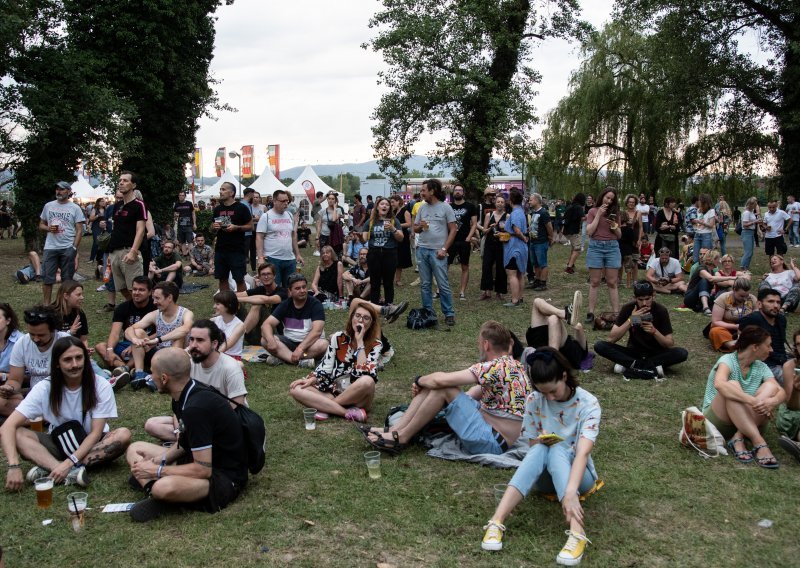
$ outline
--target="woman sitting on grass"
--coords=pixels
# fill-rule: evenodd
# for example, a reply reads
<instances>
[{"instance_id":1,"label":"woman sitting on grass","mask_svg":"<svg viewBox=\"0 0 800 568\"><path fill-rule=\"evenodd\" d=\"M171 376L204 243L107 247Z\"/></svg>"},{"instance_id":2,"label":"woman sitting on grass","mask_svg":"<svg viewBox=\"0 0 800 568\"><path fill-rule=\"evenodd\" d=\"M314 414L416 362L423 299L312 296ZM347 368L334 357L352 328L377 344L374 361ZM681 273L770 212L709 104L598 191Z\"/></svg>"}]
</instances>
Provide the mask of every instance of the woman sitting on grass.
<instances>
[{"instance_id":1,"label":"woman sitting on grass","mask_svg":"<svg viewBox=\"0 0 800 568\"><path fill-rule=\"evenodd\" d=\"M557 494L569 528L566 532L569 538L556 559L558 564L575 565L580 564L587 541L584 526L584 515L579 496L593 491L597 486L597 474L590 455L599 431L601 411L598 401L594 396L579 386L574 370L559 352L547 346L527 356L526 361L534 391L527 399L520 438L528 438L531 447L512 479L497 508L486 526L482 546L484 550L496 551L502 549L504 530L503 521L532 489L540 492Z\"/></svg>"},{"instance_id":2,"label":"woman sitting on grass","mask_svg":"<svg viewBox=\"0 0 800 568\"><path fill-rule=\"evenodd\" d=\"M784 259L781 255L775 254L770 257L770 272L764 275L764 278L758 289L769 288L779 291L781 298L781 310L784 312L794 312L800 303L800 270L795 264L794 259L790 259L791 269L785 265Z\"/></svg>"},{"instance_id":3,"label":"woman sitting on grass","mask_svg":"<svg viewBox=\"0 0 800 568\"><path fill-rule=\"evenodd\" d=\"M327 352L315 370L305 378L294 381L290 386L290 395L304 406L317 409L316 420L326 420L332 414L352 421L365 422L374 397L378 363L381 353L382 344L379 338L381 334L379 316L372 304L361 302L351 307L345 330L331 335Z\"/></svg>"},{"instance_id":4,"label":"woman sitting on grass","mask_svg":"<svg viewBox=\"0 0 800 568\"><path fill-rule=\"evenodd\" d=\"M320 255L320 262L315 271L311 284L311 291L316 298L321 302L330 301L337 302L343 295L343 278L344 268L332 246L326 245L321 248Z\"/></svg>"},{"instance_id":5,"label":"woman sitting on grass","mask_svg":"<svg viewBox=\"0 0 800 568\"><path fill-rule=\"evenodd\" d=\"M717 276L720 259L720 251L710 250L703 255L702 263L692 267L684 300L685 306L697 312L701 311L707 315L711 315L712 289L717 282L730 280L730 286L734 281L728 276Z\"/></svg>"},{"instance_id":6,"label":"woman sitting on grass","mask_svg":"<svg viewBox=\"0 0 800 568\"><path fill-rule=\"evenodd\" d=\"M755 460L758 466L775 470L779 465L766 443L760 429L765 427L777 406L785 400L785 392L775 379L771 370L763 361L771 352L771 335L764 329L751 324L740 331L735 352L721 356L709 373L703 405L703 414L721 433L737 460L742 463L750 463ZM749 451L746 446L747 439L753 444Z\"/></svg>"},{"instance_id":7,"label":"woman sitting on grass","mask_svg":"<svg viewBox=\"0 0 800 568\"><path fill-rule=\"evenodd\" d=\"M239 309L239 302L234 292L230 290L224 290L216 293L213 298L215 316L211 319L224 334L225 340L219 347L219 351L228 355L241 362L243 349L244 340L245 324L236 315Z\"/></svg>"}]
</instances>

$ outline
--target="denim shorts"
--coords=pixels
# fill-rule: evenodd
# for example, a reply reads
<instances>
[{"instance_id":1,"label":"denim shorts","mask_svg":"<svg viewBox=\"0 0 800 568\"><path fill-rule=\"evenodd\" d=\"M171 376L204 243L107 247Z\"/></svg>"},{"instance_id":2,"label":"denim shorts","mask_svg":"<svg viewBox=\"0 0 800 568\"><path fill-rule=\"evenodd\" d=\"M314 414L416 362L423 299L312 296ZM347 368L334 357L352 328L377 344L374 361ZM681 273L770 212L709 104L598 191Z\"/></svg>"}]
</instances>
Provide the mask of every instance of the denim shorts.
<instances>
[{"instance_id":1,"label":"denim shorts","mask_svg":"<svg viewBox=\"0 0 800 568\"><path fill-rule=\"evenodd\" d=\"M546 241L542 243L533 243L529 245L529 252L532 265L537 268L545 268L548 266L547 261L549 246L549 242Z\"/></svg>"},{"instance_id":2,"label":"denim shorts","mask_svg":"<svg viewBox=\"0 0 800 568\"><path fill-rule=\"evenodd\" d=\"M471 455L486 453L498 455L504 453L507 448L505 441L499 433L483 419L480 410L480 403L462 392L445 408L445 417L448 423L460 440L464 450Z\"/></svg>"},{"instance_id":3,"label":"denim shorts","mask_svg":"<svg viewBox=\"0 0 800 568\"><path fill-rule=\"evenodd\" d=\"M618 242L617 240L600 241L590 238L586 258L586 266L590 269L619 269L622 265L622 260Z\"/></svg>"}]
</instances>

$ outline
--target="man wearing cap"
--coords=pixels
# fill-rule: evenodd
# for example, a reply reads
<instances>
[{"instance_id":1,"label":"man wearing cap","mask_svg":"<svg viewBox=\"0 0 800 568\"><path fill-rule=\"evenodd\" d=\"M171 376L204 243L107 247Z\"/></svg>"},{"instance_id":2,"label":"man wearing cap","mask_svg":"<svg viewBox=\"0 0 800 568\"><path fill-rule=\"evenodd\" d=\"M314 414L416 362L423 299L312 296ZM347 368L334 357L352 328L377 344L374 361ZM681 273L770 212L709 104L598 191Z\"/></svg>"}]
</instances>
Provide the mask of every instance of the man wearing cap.
<instances>
[{"instance_id":1,"label":"man wearing cap","mask_svg":"<svg viewBox=\"0 0 800 568\"><path fill-rule=\"evenodd\" d=\"M52 286L56 281L57 272L60 267L62 281L74 279L77 261L77 252L83 233L83 227L86 220L81 208L76 204L70 201L72 190L70 184L65 181L59 181L55 187L56 199L45 204L40 216L39 229L47 234L44 246L43 265L43 304L51 304Z\"/></svg>"},{"instance_id":2,"label":"man wearing cap","mask_svg":"<svg viewBox=\"0 0 800 568\"><path fill-rule=\"evenodd\" d=\"M680 262L675 258L671 257L671 249L668 247L662 247L658 252L658 256L651 257L647 264L646 278L652 285L655 291L662 294L685 294L687 286L683 279L683 274Z\"/></svg>"},{"instance_id":3,"label":"man wearing cap","mask_svg":"<svg viewBox=\"0 0 800 568\"><path fill-rule=\"evenodd\" d=\"M641 280L634 284L634 301L622 306L617 319L608 336L608 341L599 341L594 344L596 354L614 362L614 372L623 374L627 378L653 379L664 376L664 370L668 367L685 361L688 357L688 350L676 347L668 310L662 305L655 302L653 285L649 281ZM627 334L629 335L627 347L615 344Z\"/></svg>"}]
</instances>

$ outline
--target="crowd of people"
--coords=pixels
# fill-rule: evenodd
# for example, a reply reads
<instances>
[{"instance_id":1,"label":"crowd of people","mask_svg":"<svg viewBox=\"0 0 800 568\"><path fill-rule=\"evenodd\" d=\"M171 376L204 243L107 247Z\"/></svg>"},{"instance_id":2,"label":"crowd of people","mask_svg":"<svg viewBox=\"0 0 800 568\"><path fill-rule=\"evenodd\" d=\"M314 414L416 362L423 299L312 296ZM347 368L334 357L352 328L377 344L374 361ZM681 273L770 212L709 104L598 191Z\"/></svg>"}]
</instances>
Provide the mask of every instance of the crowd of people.
<instances>
[{"instance_id":1,"label":"crowd of people","mask_svg":"<svg viewBox=\"0 0 800 568\"><path fill-rule=\"evenodd\" d=\"M664 380L671 367L685 362L691 353L676 343L669 311L657 295L681 295L684 307L711 316L703 334L721 355L709 373L702 408L706 420L720 430L736 460L774 470L780 465L763 436L765 426L774 419L781 447L800 460L800 330L793 333L790 353L786 352L787 315L800 304L800 268L783 257L789 246L799 246L800 205L791 198L785 212L772 199L763 218L753 197L739 218L721 195L715 206L707 193L696 197L685 211L669 196L660 208L643 194L620 197L613 187L549 206L541 194L487 189L479 206L466 201L464 187L453 185L449 199L441 180L428 179L408 203L399 195L356 200L346 213L336 191L318 195L312 211L316 234L307 233L289 192L277 189L264 207L252 189L237 200L235 186L226 182L208 215L178 193L173 222L157 233L133 172L121 172L114 203L99 199L87 212L72 201L70 184L57 182L54 199L43 206L38 229L46 234L41 261L42 303L20 310L0 302L0 441L6 460L6 490L18 490L39 477L86 486L94 469L124 455L130 468L130 486L144 495L131 510L132 519L147 522L179 506L210 512L222 510L242 493L248 482L248 457L236 407L248 404L243 346L263 346L263 362L307 369L289 385L288 394L322 421L336 417L355 422L369 447L394 455L404 452L440 412L465 455L502 454L521 444L527 452L484 530L483 550L501 550L507 517L531 490L555 494L566 519L568 540L556 558L559 564L578 565L589 542L581 498L602 486L591 456L602 416L599 400L579 385L577 371L592 369L595 353L626 379ZM531 318L523 342L497 318L483 323L477 337L478 362L460 371L419 374L411 384L412 399L400 419L384 427L369 426L379 374L396 353L384 332L409 306L394 299L405 269L415 268L422 307L435 314L435 298L447 326L456 326L456 306L470 297L470 259L479 252L482 257L478 301L497 300L511 310L530 304ZM112 321L107 337L90 347L83 284L75 279L84 232L93 238L89 262L103 268ZM143 428L154 441L133 441L130 430L108 425L118 417L115 394L129 385L131 389L170 395L172 415L149 417ZM535 293L548 290L550 251L558 242L570 247L564 278L572 278L583 250L589 281L586 315L577 280L568 306L557 307ZM214 318L200 319L181 303L181 288L186 278L215 279ZM749 270L756 239L763 237L770 268L758 285ZM739 269L726 248L728 231L734 222L745 246ZM326 307L348 308L343 330L326 330ZM320 258L310 278L303 273L302 247ZM608 332L591 346L584 325ZM448 267L457 263L457 302ZM609 311L599 312L602 288L607 289ZM42 432L27 428L42 419L48 427ZM620 306L620 284L632 293ZM23 476L22 459L33 464Z\"/></svg>"}]
</instances>

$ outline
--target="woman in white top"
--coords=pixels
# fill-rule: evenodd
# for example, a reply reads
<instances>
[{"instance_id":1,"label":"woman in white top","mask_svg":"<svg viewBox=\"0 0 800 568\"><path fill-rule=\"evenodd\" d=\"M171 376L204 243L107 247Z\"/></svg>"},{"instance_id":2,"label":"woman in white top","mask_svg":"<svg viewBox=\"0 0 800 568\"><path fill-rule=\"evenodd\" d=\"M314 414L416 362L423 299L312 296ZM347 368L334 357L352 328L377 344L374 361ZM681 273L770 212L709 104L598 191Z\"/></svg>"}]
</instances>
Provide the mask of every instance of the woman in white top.
<instances>
[{"instance_id":1,"label":"woman in white top","mask_svg":"<svg viewBox=\"0 0 800 568\"><path fill-rule=\"evenodd\" d=\"M224 353L241 362L243 347L245 326L241 319L236 316L239 308L239 302L234 292L227 290L218 292L214 296L214 310L216 315L211 319L224 334L225 338L224 342L219 346L219 351Z\"/></svg>"},{"instance_id":2,"label":"woman in white top","mask_svg":"<svg viewBox=\"0 0 800 568\"><path fill-rule=\"evenodd\" d=\"M750 197L745 204L745 209L742 215L741 220L742 228L741 235L744 251L741 262L740 270L749 270L750 263L752 259L755 242L755 234L760 217L758 210L758 202L756 197Z\"/></svg>"},{"instance_id":3,"label":"woman in white top","mask_svg":"<svg viewBox=\"0 0 800 568\"><path fill-rule=\"evenodd\" d=\"M711 250L713 246L713 240L712 235L716 230L716 213L713 207L710 195L706 194L699 195L698 210L699 214L697 219L692 220L695 230L693 256L693 262L698 264L700 257L701 249Z\"/></svg>"},{"instance_id":4,"label":"woman in white top","mask_svg":"<svg viewBox=\"0 0 800 568\"><path fill-rule=\"evenodd\" d=\"M769 288L778 291L781 297L781 309L785 312L791 312L795 311L800 303L800 270L795 264L794 259L790 259L791 269L787 267L782 256L777 254L770 257L770 272L765 274L763 280L759 286L759 289Z\"/></svg>"}]
</instances>

